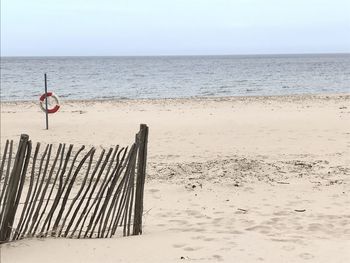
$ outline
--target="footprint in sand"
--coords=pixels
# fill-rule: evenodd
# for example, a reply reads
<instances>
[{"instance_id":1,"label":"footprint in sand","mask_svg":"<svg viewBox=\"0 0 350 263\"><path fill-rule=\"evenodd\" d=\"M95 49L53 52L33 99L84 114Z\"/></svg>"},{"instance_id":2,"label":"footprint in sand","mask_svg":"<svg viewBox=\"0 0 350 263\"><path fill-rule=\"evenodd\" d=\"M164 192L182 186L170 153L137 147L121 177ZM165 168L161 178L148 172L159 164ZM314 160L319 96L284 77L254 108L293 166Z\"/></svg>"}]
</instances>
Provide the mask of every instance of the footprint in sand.
<instances>
[{"instance_id":1,"label":"footprint in sand","mask_svg":"<svg viewBox=\"0 0 350 263\"><path fill-rule=\"evenodd\" d=\"M173 244L173 247L176 248L181 248L187 245L184 243L179 243L177 244Z\"/></svg>"},{"instance_id":2,"label":"footprint in sand","mask_svg":"<svg viewBox=\"0 0 350 263\"><path fill-rule=\"evenodd\" d=\"M149 189L148 191L152 193L155 193L161 191L158 189Z\"/></svg>"},{"instance_id":3,"label":"footprint in sand","mask_svg":"<svg viewBox=\"0 0 350 263\"><path fill-rule=\"evenodd\" d=\"M286 216L290 214L290 212L288 211L277 211L279 212L274 212L273 215L278 216Z\"/></svg>"},{"instance_id":4,"label":"footprint in sand","mask_svg":"<svg viewBox=\"0 0 350 263\"><path fill-rule=\"evenodd\" d=\"M223 260L222 256L218 255L213 255L212 258L217 261L223 261Z\"/></svg>"},{"instance_id":5,"label":"footprint in sand","mask_svg":"<svg viewBox=\"0 0 350 263\"><path fill-rule=\"evenodd\" d=\"M152 196L153 198L158 199L162 199L162 196L159 189L149 189L148 191Z\"/></svg>"},{"instance_id":6,"label":"footprint in sand","mask_svg":"<svg viewBox=\"0 0 350 263\"><path fill-rule=\"evenodd\" d=\"M217 211L212 214L221 214L225 213L221 211Z\"/></svg>"},{"instance_id":7,"label":"footprint in sand","mask_svg":"<svg viewBox=\"0 0 350 263\"><path fill-rule=\"evenodd\" d=\"M167 221L171 222L169 223L174 223L182 225L188 225L188 221L184 220L176 219L171 219Z\"/></svg>"},{"instance_id":8,"label":"footprint in sand","mask_svg":"<svg viewBox=\"0 0 350 263\"><path fill-rule=\"evenodd\" d=\"M322 230L322 225L318 223L312 223L308 225L308 230L311 231L318 231Z\"/></svg>"},{"instance_id":9,"label":"footprint in sand","mask_svg":"<svg viewBox=\"0 0 350 263\"><path fill-rule=\"evenodd\" d=\"M198 228L190 228L186 229L182 229L182 231L187 232L198 232L198 233L202 232L206 232L206 229Z\"/></svg>"},{"instance_id":10,"label":"footprint in sand","mask_svg":"<svg viewBox=\"0 0 350 263\"><path fill-rule=\"evenodd\" d=\"M258 225L256 226L247 228L244 230L250 231L254 231L264 234L270 233L271 232L271 228L268 226Z\"/></svg>"},{"instance_id":11,"label":"footprint in sand","mask_svg":"<svg viewBox=\"0 0 350 263\"><path fill-rule=\"evenodd\" d=\"M201 212L200 212L196 210L189 210L191 209L185 211L188 215L193 216L202 216Z\"/></svg>"},{"instance_id":12,"label":"footprint in sand","mask_svg":"<svg viewBox=\"0 0 350 263\"><path fill-rule=\"evenodd\" d=\"M205 238L202 240L207 241L214 241L216 239L214 238Z\"/></svg>"},{"instance_id":13,"label":"footprint in sand","mask_svg":"<svg viewBox=\"0 0 350 263\"><path fill-rule=\"evenodd\" d=\"M295 247L291 245L285 245L287 246L282 246L282 249L286 251L291 251L295 250Z\"/></svg>"},{"instance_id":14,"label":"footprint in sand","mask_svg":"<svg viewBox=\"0 0 350 263\"><path fill-rule=\"evenodd\" d=\"M195 240L199 239L203 239L207 237L203 235L200 235L198 236L191 237L191 239L195 239Z\"/></svg>"},{"instance_id":15,"label":"footprint in sand","mask_svg":"<svg viewBox=\"0 0 350 263\"><path fill-rule=\"evenodd\" d=\"M172 217L172 215L168 213L157 213L156 215L159 217L163 217L164 218L168 217Z\"/></svg>"},{"instance_id":16,"label":"footprint in sand","mask_svg":"<svg viewBox=\"0 0 350 263\"><path fill-rule=\"evenodd\" d=\"M308 253L301 253L303 254L299 254L299 257L303 259L310 260L308 259L313 259L314 257L312 254Z\"/></svg>"},{"instance_id":17,"label":"footprint in sand","mask_svg":"<svg viewBox=\"0 0 350 263\"><path fill-rule=\"evenodd\" d=\"M203 248L201 247L185 247L184 250L187 251L195 251Z\"/></svg>"},{"instance_id":18,"label":"footprint in sand","mask_svg":"<svg viewBox=\"0 0 350 263\"><path fill-rule=\"evenodd\" d=\"M234 230L229 233L232 234L239 235L244 233L242 231Z\"/></svg>"}]
</instances>

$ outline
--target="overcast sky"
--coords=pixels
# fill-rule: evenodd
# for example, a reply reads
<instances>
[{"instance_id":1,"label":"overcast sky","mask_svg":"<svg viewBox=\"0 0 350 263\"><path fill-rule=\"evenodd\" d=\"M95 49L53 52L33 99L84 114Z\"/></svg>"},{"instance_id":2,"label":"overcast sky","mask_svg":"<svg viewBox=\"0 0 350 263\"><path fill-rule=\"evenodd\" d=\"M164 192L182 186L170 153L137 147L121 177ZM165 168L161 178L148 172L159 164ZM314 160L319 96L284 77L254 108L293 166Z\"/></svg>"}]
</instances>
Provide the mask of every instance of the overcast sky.
<instances>
[{"instance_id":1,"label":"overcast sky","mask_svg":"<svg viewBox=\"0 0 350 263\"><path fill-rule=\"evenodd\" d=\"M1 0L1 56L38 56L121 55L186 55L209 54L249 54L350 52L350 0L123 0Z\"/></svg>"}]
</instances>

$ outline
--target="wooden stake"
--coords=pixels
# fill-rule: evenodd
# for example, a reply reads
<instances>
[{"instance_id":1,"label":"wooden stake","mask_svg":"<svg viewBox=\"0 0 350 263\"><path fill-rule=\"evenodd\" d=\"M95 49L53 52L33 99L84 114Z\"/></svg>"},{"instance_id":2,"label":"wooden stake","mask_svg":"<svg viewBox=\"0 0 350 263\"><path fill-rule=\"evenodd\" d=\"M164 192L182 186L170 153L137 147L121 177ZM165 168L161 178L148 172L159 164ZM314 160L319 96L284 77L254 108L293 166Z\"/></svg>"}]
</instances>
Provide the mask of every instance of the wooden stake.
<instances>
[{"instance_id":1,"label":"wooden stake","mask_svg":"<svg viewBox=\"0 0 350 263\"><path fill-rule=\"evenodd\" d=\"M47 76L45 72L44 76L45 92L45 106L46 112L45 110L46 116L46 127L47 131L49 129L48 118L48 103L47 88Z\"/></svg>"},{"instance_id":2,"label":"wooden stake","mask_svg":"<svg viewBox=\"0 0 350 263\"><path fill-rule=\"evenodd\" d=\"M138 139L139 144L138 159L137 168L136 191L135 201L134 218L133 231L133 235L137 235L142 234L142 223L143 203L143 199L144 187L146 171L147 149L148 139L148 127L144 124L140 124L139 141Z\"/></svg>"}]
</instances>

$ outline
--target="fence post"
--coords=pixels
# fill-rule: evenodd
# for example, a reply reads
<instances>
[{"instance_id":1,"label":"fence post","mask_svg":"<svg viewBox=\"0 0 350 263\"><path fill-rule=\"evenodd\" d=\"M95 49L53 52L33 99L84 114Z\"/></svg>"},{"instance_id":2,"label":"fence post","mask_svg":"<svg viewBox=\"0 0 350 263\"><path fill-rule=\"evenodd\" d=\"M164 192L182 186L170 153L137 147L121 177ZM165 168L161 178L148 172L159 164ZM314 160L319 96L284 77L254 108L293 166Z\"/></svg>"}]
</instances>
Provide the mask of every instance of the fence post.
<instances>
[{"instance_id":1,"label":"fence post","mask_svg":"<svg viewBox=\"0 0 350 263\"><path fill-rule=\"evenodd\" d=\"M137 235L142 234L142 225L143 203L144 187L146 171L147 154L148 134L149 130L147 124L140 124L140 130L138 134L136 142L138 145L138 156L137 167L136 190L135 201L134 216L133 231L133 235Z\"/></svg>"},{"instance_id":2,"label":"fence post","mask_svg":"<svg viewBox=\"0 0 350 263\"><path fill-rule=\"evenodd\" d=\"M4 200L4 210L0 231L0 243L6 242L10 238L12 230L14 220L17 208L16 201L21 193L20 184L24 180L20 177L26 175L22 173L22 169L24 162L28 144L29 136L25 134L22 134L20 140L13 168L10 177L8 185L7 193Z\"/></svg>"}]
</instances>

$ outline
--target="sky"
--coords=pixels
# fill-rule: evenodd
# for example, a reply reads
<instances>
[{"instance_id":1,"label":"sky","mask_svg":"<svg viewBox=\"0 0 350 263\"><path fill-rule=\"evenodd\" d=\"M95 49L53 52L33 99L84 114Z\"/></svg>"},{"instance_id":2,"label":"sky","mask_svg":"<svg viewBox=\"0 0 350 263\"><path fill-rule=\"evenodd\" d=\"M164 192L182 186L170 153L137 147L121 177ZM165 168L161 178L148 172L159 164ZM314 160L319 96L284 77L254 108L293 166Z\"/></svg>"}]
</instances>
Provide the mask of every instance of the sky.
<instances>
[{"instance_id":1,"label":"sky","mask_svg":"<svg viewBox=\"0 0 350 263\"><path fill-rule=\"evenodd\" d=\"M215 55L238 54L333 53L350 53L350 0L123 0L1 0L1 56L99 56L176 55Z\"/></svg>"}]
</instances>

